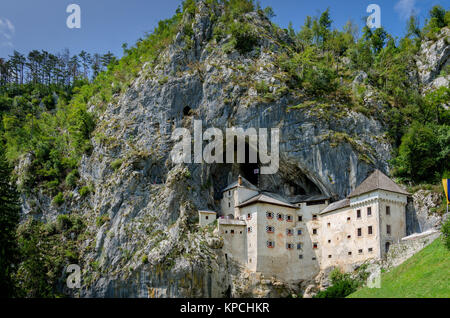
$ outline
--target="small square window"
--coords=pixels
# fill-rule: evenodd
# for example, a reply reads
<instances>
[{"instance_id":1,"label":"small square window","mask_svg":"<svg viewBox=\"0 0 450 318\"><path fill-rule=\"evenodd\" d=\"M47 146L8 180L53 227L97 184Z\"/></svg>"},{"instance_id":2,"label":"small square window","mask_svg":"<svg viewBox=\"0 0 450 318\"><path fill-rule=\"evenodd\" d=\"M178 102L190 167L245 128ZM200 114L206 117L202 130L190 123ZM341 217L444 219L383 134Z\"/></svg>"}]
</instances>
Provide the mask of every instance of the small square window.
<instances>
[{"instance_id":1,"label":"small square window","mask_svg":"<svg viewBox=\"0 0 450 318\"><path fill-rule=\"evenodd\" d=\"M317 220L317 215L313 215L312 218L313 220Z\"/></svg>"},{"instance_id":2,"label":"small square window","mask_svg":"<svg viewBox=\"0 0 450 318\"><path fill-rule=\"evenodd\" d=\"M313 249L318 249L318 243L314 243L313 245Z\"/></svg>"},{"instance_id":3,"label":"small square window","mask_svg":"<svg viewBox=\"0 0 450 318\"><path fill-rule=\"evenodd\" d=\"M303 255L299 255L299 259L303 259Z\"/></svg>"},{"instance_id":4,"label":"small square window","mask_svg":"<svg viewBox=\"0 0 450 318\"><path fill-rule=\"evenodd\" d=\"M233 230L231 230L231 234L234 234L236 232Z\"/></svg>"},{"instance_id":5,"label":"small square window","mask_svg":"<svg viewBox=\"0 0 450 318\"><path fill-rule=\"evenodd\" d=\"M316 259L316 257L313 257L312 260L315 261Z\"/></svg>"},{"instance_id":6,"label":"small square window","mask_svg":"<svg viewBox=\"0 0 450 318\"><path fill-rule=\"evenodd\" d=\"M328 255L328 258L331 259L332 257L332 255Z\"/></svg>"},{"instance_id":7,"label":"small square window","mask_svg":"<svg viewBox=\"0 0 450 318\"><path fill-rule=\"evenodd\" d=\"M351 217L349 217L348 216L347 221L351 221Z\"/></svg>"},{"instance_id":8,"label":"small square window","mask_svg":"<svg viewBox=\"0 0 450 318\"><path fill-rule=\"evenodd\" d=\"M363 254L363 250L361 248L358 252L359 254Z\"/></svg>"},{"instance_id":9,"label":"small square window","mask_svg":"<svg viewBox=\"0 0 450 318\"><path fill-rule=\"evenodd\" d=\"M286 221L288 222L292 222L293 220L292 216L290 215L286 215Z\"/></svg>"},{"instance_id":10,"label":"small square window","mask_svg":"<svg viewBox=\"0 0 450 318\"><path fill-rule=\"evenodd\" d=\"M207 219L205 220L209 220L209 216L204 217Z\"/></svg>"},{"instance_id":11,"label":"small square window","mask_svg":"<svg viewBox=\"0 0 450 318\"><path fill-rule=\"evenodd\" d=\"M299 228L298 233L299 236L302 235L302 230L300 229Z\"/></svg>"},{"instance_id":12,"label":"small square window","mask_svg":"<svg viewBox=\"0 0 450 318\"><path fill-rule=\"evenodd\" d=\"M298 222L302 222L302 218L303 220L302 216L298 216Z\"/></svg>"},{"instance_id":13,"label":"small square window","mask_svg":"<svg viewBox=\"0 0 450 318\"><path fill-rule=\"evenodd\" d=\"M351 239L351 235L348 235L347 238L350 239Z\"/></svg>"},{"instance_id":14,"label":"small square window","mask_svg":"<svg viewBox=\"0 0 450 318\"><path fill-rule=\"evenodd\" d=\"M331 223L329 223L328 222L327 227L331 227Z\"/></svg>"},{"instance_id":15,"label":"small square window","mask_svg":"<svg viewBox=\"0 0 450 318\"><path fill-rule=\"evenodd\" d=\"M352 254L352 252L348 252L348 255L351 256Z\"/></svg>"},{"instance_id":16,"label":"small square window","mask_svg":"<svg viewBox=\"0 0 450 318\"><path fill-rule=\"evenodd\" d=\"M369 248L368 250L370 254L371 253L373 252L373 248Z\"/></svg>"},{"instance_id":17,"label":"small square window","mask_svg":"<svg viewBox=\"0 0 450 318\"><path fill-rule=\"evenodd\" d=\"M328 240L328 243L331 244L331 240Z\"/></svg>"}]
</instances>

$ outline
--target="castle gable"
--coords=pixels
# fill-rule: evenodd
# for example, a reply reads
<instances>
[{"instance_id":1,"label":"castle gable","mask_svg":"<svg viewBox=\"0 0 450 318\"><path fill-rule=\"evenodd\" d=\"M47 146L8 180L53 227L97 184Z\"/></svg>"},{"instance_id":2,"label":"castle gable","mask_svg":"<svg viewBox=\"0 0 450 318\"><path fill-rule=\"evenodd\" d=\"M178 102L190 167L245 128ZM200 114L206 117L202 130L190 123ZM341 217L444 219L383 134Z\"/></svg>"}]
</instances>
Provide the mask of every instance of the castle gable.
<instances>
[{"instance_id":1,"label":"castle gable","mask_svg":"<svg viewBox=\"0 0 450 318\"><path fill-rule=\"evenodd\" d=\"M378 190L383 190L400 194L409 195L409 193L403 189L388 177L380 171L377 170L371 175L348 196L348 198L352 198L371 192Z\"/></svg>"}]
</instances>

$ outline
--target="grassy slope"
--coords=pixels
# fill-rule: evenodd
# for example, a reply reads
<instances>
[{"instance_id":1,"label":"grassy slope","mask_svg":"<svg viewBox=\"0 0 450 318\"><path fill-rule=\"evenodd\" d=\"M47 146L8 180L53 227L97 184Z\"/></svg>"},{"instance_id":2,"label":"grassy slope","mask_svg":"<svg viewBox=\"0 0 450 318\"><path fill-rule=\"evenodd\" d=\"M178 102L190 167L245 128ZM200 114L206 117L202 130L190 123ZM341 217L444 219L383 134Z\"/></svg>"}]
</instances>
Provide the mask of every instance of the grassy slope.
<instances>
[{"instance_id":1,"label":"grassy slope","mask_svg":"<svg viewBox=\"0 0 450 318\"><path fill-rule=\"evenodd\" d=\"M441 239L439 237L436 241L398 267L394 268L391 272L382 274L382 289L374 289L364 288L349 296L349 298L445 298L450 297L450 251L445 248Z\"/></svg>"}]
</instances>

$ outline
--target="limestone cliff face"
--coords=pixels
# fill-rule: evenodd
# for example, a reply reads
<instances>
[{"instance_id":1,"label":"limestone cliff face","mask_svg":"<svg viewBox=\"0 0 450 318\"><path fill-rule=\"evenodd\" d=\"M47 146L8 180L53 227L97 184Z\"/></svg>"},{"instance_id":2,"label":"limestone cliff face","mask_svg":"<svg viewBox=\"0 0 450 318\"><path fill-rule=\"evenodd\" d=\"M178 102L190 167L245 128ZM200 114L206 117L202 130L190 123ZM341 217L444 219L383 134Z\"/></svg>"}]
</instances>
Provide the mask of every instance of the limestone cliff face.
<instances>
[{"instance_id":1,"label":"limestone cliff face","mask_svg":"<svg viewBox=\"0 0 450 318\"><path fill-rule=\"evenodd\" d=\"M450 29L447 27L441 30L437 40L427 41L423 42L421 46L421 51L417 59L417 63L419 78L422 84L425 84L425 90L436 89L440 87L449 86L450 78L450 74L443 74L442 71L450 65Z\"/></svg>"},{"instance_id":2,"label":"limestone cliff face","mask_svg":"<svg viewBox=\"0 0 450 318\"><path fill-rule=\"evenodd\" d=\"M224 130L228 127L281 128L280 171L276 175L262 176L259 182L262 189L283 194L325 194L335 198L343 198L376 168L388 173L391 146L385 138L385 126L376 120L354 112L343 112L333 108L322 112L287 109L303 101L297 94L287 91L279 77L283 75L275 62L276 56L291 39L284 31L276 28L265 18L255 13L247 14L246 18L261 36L257 48L245 56L233 50L228 54L224 47L229 39L225 38L218 43L212 40L213 23L210 10L203 2L199 2L199 13L194 17L185 16L183 23L193 25L193 44L186 44L184 31L180 30L173 43L165 50L156 66L146 65L124 95L100 113L91 155L83 158L79 172L84 183L93 185L94 193L84 198L75 189L72 199L57 209L42 197L35 200L41 205L42 218L52 218L59 213L80 213L86 217L90 237L82 245L83 287L77 295L84 297L225 297L229 296L270 297L286 296L307 285L287 286L273 279L247 273L225 257L221 250L222 242L212 229L197 229L197 209L218 210L221 189L240 173L249 176L252 166L211 164L176 165L169 159L174 143L170 138L175 127L185 127L193 131L193 120L202 120L204 129L214 127ZM260 97L254 84L263 80L269 84L269 90L276 98L269 100ZM90 110L97 112L96 104Z\"/></svg>"}]
</instances>

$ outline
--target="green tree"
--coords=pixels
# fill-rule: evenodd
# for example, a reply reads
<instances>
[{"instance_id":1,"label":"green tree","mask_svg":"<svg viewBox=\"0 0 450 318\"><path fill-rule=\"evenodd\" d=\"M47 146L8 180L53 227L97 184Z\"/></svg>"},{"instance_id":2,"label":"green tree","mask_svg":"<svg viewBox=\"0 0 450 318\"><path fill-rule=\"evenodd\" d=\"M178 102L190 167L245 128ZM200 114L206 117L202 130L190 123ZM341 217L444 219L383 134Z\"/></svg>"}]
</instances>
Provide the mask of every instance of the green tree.
<instances>
[{"instance_id":1,"label":"green tree","mask_svg":"<svg viewBox=\"0 0 450 318\"><path fill-rule=\"evenodd\" d=\"M0 144L0 282L1 280L0 295L1 298L15 296L16 291L13 276L15 269L19 259L19 254L17 242L16 230L18 226L20 215L19 217L20 210L19 197L18 193L13 184L10 177L11 173L11 169L6 160L4 153L3 146Z\"/></svg>"},{"instance_id":2,"label":"green tree","mask_svg":"<svg viewBox=\"0 0 450 318\"><path fill-rule=\"evenodd\" d=\"M417 183L422 182L434 182L439 179L444 171L449 170L450 148L450 126L439 126L431 124L423 125L418 122L414 122L402 139L398 155L393 162L395 167L394 174L399 177L403 178L408 181L412 181Z\"/></svg>"}]
</instances>

